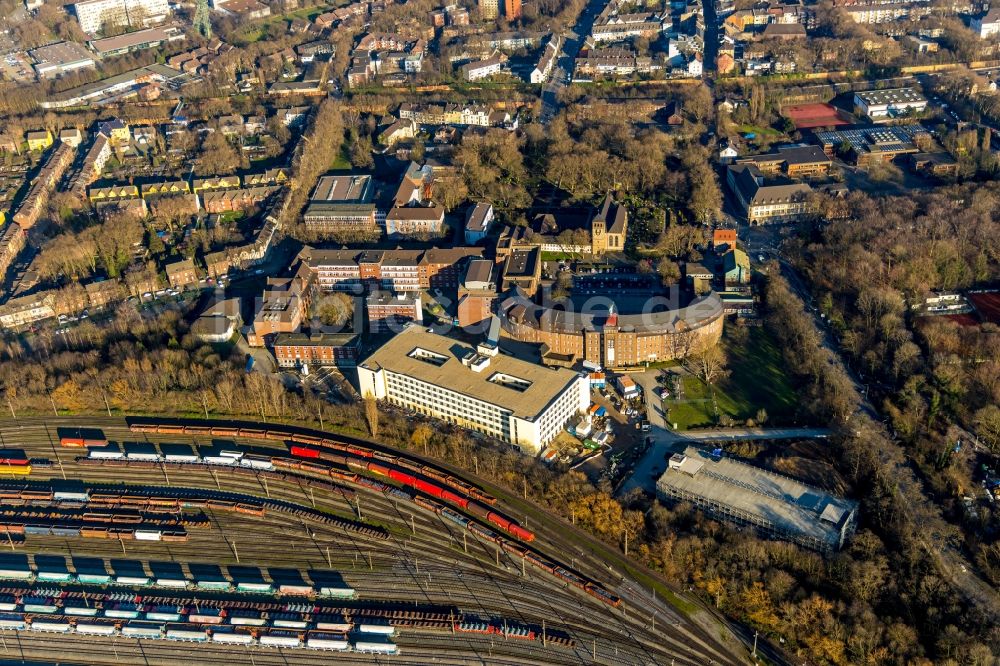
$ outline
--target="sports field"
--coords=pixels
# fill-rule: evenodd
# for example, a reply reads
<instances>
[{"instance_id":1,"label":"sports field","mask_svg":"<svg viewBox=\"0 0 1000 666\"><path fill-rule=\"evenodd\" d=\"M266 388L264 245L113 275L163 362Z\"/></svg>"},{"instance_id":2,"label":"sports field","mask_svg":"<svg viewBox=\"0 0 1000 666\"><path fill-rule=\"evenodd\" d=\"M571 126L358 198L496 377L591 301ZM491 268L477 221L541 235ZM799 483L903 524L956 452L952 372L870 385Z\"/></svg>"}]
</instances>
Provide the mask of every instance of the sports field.
<instances>
[{"instance_id":1,"label":"sports field","mask_svg":"<svg viewBox=\"0 0 1000 666\"><path fill-rule=\"evenodd\" d=\"M831 105L824 103L814 103L812 104L796 105L783 107L781 111L782 115L792 121L797 129L807 129L819 127L833 127L850 124L842 116L840 111Z\"/></svg>"},{"instance_id":2,"label":"sports field","mask_svg":"<svg viewBox=\"0 0 1000 666\"><path fill-rule=\"evenodd\" d=\"M1000 291L993 292L968 293L967 297L985 321L1000 324Z\"/></svg>"}]
</instances>

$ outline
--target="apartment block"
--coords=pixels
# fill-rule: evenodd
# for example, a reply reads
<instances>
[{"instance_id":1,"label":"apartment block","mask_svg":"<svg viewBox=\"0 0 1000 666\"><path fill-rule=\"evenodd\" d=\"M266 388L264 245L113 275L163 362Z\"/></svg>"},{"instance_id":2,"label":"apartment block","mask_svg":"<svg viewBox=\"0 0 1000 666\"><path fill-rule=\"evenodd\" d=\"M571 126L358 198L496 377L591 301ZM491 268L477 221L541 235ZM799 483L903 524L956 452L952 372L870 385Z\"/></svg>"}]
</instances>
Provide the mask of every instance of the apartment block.
<instances>
[{"instance_id":1,"label":"apartment block","mask_svg":"<svg viewBox=\"0 0 1000 666\"><path fill-rule=\"evenodd\" d=\"M165 20L171 12L167 0L87 0L72 5L74 13L82 30L89 34L97 34L108 24L124 27L142 28Z\"/></svg>"}]
</instances>

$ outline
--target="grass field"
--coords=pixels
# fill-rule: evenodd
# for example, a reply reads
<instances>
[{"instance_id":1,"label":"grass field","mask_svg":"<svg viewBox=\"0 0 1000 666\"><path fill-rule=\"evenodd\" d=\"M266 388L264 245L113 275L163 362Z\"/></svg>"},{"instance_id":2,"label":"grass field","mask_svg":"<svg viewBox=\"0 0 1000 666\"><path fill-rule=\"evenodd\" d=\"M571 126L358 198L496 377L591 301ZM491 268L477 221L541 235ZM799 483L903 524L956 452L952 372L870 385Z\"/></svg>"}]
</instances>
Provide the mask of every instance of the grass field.
<instances>
[{"instance_id":1,"label":"grass field","mask_svg":"<svg viewBox=\"0 0 1000 666\"><path fill-rule=\"evenodd\" d=\"M756 417L758 410L765 409L770 424L784 424L795 414L796 394L786 375L780 350L764 328L749 328L746 344L738 344L727 332L722 343L728 355L729 376L711 387L693 375L682 376L683 394L680 400L669 399L665 402L670 422L677 424L678 429L716 426L722 416L727 416L740 423Z\"/></svg>"},{"instance_id":2,"label":"grass field","mask_svg":"<svg viewBox=\"0 0 1000 666\"><path fill-rule=\"evenodd\" d=\"M331 163L329 169L332 170L348 170L352 168L348 150L345 144L344 145Z\"/></svg>"},{"instance_id":3,"label":"grass field","mask_svg":"<svg viewBox=\"0 0 1000 666\"><path fill-rule=\"evenodd\" d=\"M752 133L758 136L769 136L773 137L782 136L781 132L773 128L753 125L749 124L745 124L738 127L738 131L743 134Z\"/></svg>"}]
</instances>

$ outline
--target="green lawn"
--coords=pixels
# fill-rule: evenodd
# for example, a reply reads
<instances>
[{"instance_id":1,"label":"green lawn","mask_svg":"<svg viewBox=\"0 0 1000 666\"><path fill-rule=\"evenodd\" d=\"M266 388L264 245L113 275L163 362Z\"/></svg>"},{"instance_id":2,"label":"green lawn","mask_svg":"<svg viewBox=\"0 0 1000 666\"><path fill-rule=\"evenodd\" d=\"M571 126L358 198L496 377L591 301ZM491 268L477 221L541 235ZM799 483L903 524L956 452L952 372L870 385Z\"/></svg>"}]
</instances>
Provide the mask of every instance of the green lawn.
<instances>
[{"instance_id":1,"label":"green lawn","mask_svg":"<svg viewBox=\"0 0 1000 666\"><path fill-rule=\"evenodd\" d=\"M542 253L542 261L550 262L557 261L572 261L581 258L582 255L576 253L566 252L558 252L546 251Z\"/></svg>"},{"instance_id":2,"label":"green lawn","mask_svg":"<svg viewBox=\"0 0 1000 666\"><path fill-rule=\"evenodd\" d=\"M680 402L672 399L665 401L670 422L677 424L678 430L718 425L716 405L720 416L725 415L739 422L756 417L758 410L762 408L767 412L769 425L787 422L794 415L796 407L796 394L785 373L780 350L768 332L760 327L748 328L748 336L745 344L738 344L727 331L722 343L729 357L729 376L710 387L695 376L685 375L682 379L685 394Z\"/></svg>"},{"instance_id":3,"label":"green lawn","mask_svg":"<svg viewBox=\"0 0 1000 666\"><path fill-rule=\"evenodd\" d=\"M345 170L352 169L352 166L346 145L341 147L341 149L332 162L329 169L334 170Z\"/></svg>"},{"instance_id":4,"label":"green lawn","mask_svg":"<svg viewBox=\"0 0 1000 666\"><path fill-rule=\"evenodd\" d=\"M714 420L710 403L679 402L667 401L669 423L676 424L678 430L685 430L697 427L705 427L714 425Z\"/></svg>"},{"instance_id":5,"label":"green lawn","mask_svg":"<svg viewBox=\"0 0 1000 666\"><path fill-rule=\"evenodd\" d=\"M786 421L794 415L797 405L797 394L789 379L781 351L772 336L762 327L751 327L746 345L737 345L728 334L724 338L723 343L729 356L730 375L723 387L742 417L747 418L753 416L759 408L763 407L769 415L769 421L776 422Z\"/></svg>"},{"instance_id":6,"label":"green lawn","mask_svg":"<svg viewBox=\"0 0 1000 666\"><path fill-rule=\"evenodd\" d=\"M764 127L747 124L738 127L739 132L743 134L749 133L753 133L759 136L781 136L782 132L770 127Z\"/></svg>"}]
</instances>

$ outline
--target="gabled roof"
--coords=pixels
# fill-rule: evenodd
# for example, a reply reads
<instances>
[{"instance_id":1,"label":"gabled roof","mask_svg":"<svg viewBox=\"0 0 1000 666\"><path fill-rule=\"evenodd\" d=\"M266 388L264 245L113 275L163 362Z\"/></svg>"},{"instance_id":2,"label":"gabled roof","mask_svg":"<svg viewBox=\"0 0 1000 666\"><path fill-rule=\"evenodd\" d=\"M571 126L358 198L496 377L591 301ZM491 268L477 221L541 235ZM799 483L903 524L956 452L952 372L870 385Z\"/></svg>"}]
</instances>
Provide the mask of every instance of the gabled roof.
<instances>
[{"instance_id":1,"label":"gabled roof","mask_svg":"<svg viewBox=\"0 0 1000 666\"><path fill-rule=\"evenodd\" d=\"M610 194L608 193L594 220L604 220L607 233L621 234L625 232L625 227L627 220L627 212L624 207L614 202Z\"/></svg>"},{"instance_id":2,"label":"gabled roof","mask_svg":"<svg viewBox=\"0 0 1000 666\"><path fill-rule=\"evenodd\" d=\"M750 265L749 259L746 253L742 250L737 248L731 250L723 255L723 263L724 271L728 272L740 267L745 271L749 271Z\"/></svg>"},{"instance_id":3,"label":"gabled roof","mask_svg":"<svg viewBox=\"0 0 1000 666\"><path fill-rule=\"evenodd\" d=\"M489 213L492 209L491 204L483 202L477 202L473 207L469 209L466 219L466 229L472 231L484 231L486 226L486 220Z\"/></svg>"}]
</instances>

